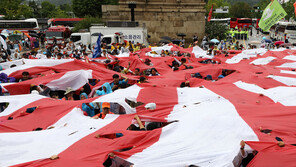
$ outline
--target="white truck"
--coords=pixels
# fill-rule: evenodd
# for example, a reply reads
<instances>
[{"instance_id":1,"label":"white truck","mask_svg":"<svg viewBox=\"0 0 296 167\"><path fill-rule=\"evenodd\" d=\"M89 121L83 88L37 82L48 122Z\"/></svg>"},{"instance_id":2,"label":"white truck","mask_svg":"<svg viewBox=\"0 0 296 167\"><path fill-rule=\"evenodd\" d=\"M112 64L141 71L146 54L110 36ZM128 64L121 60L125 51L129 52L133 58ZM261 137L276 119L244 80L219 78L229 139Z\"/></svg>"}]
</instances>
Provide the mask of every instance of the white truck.
<instances>
[{"instance_id":1,"label":"white truck","mask_svg":"<svg viewBox=\"0 0 296 167\"><path fill-rule=\"evenodd\" d=\"M105 43L109 46L113 43L123 43L125 39L126 41L130 41L135 44L138 43L148 45L147 36L147 29L142 27L116 27L96 26L91 26L90 28L90 32L78 33L72 33L71 36L71 40L76 44L81 44L95 46L98 38L98 34L100 33L102 34L101 39L101 41Z\"/></svg>"},{"instance_id":2,"label":"white truck","mask_svg":"<svg viewBox=\"0 0 296 167\"><path fill-rule=\"evenodd\" d=\"M277 24L271 27L270 32L270 38L273 39L281 41L285 41L286 38L288 38L289 42L292 43L296 43L296 24L291 22L281 22L281 21Z\"/></svg>"},{"instance_id":3,"label":"white truck","mask_svg":"<svg viewBox=\"0 0 296 167\"><path fill-rule=\"evenodd\" d=\"M81 33L72 33L70 37L70 40L76 45L82 44L87 46L91 44L90 32L83 32Z\"/></svg>"}]
</instances>

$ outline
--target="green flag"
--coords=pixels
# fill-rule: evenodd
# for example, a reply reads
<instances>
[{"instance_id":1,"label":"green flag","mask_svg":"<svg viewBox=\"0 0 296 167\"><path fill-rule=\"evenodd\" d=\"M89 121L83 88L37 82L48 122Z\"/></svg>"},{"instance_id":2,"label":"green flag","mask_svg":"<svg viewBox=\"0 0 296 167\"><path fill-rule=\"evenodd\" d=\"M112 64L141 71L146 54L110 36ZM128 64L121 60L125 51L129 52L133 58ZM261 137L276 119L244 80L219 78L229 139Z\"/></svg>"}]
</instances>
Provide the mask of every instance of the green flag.
<instances>
[{"instance_id":1,"label":"green flag","mask_svg":"<svg viewBox=\"0 0 296 167\"><path fill-rule=\"evenodd\" d=\"M259 27L264 31L269 31L270 28L280 20L286 16L287 14L283 8L282 7L280 3L276 0L275 0L269 4L265 9L262 16L260 21L259 23Z\"/></svg>"}]
</instances>

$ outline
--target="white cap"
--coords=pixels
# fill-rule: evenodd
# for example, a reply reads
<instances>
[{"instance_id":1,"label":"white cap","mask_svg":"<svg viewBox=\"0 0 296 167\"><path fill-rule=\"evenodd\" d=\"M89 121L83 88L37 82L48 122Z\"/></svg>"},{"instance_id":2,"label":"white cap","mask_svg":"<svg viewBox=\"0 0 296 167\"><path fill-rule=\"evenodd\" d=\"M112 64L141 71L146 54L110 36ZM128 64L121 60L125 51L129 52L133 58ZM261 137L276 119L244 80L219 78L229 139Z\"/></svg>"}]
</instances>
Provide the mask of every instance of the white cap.
<instances>
[{"instance_id":1,"label":"white cap","mask_svg":"<svg viewBox=\"0 0 296 167\"><path fill-rule=\"evenodd\" d=\"M156 104L154 103L149 103L145 105L145 108L151 110L155 110L156 108Z\"/></svg>"},{"instance_id":2,"label":"white cap","mask_svg":"<svg viewBox=\"0 0 296 167\"><path fill-rule=\"evenodd\" d=\"M37 90L33 90L32 92L31 90L31 94L35 94L39 95L39 92Z\"/></svg>"}]
</instances>

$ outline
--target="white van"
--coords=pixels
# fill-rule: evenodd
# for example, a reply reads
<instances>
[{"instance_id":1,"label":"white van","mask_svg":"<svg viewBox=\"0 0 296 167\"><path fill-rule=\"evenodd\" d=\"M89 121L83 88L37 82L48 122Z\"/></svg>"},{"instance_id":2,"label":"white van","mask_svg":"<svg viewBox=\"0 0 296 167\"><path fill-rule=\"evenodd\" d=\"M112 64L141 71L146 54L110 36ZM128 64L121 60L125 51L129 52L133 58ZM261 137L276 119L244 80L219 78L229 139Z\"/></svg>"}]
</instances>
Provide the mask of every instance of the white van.
<instances>
[{"instance_id":1,"label":"white van","mask_svg":"<svg viewBox=\"0 0 296 167\"><path fill-rule=\"evenodd\" d=\"M72 33L70 39L73 43L74 41L75 46L76 45L82 44L87 46L91 44L90 32L85 32L83 33Z\"/></svg>"}]
</instances>

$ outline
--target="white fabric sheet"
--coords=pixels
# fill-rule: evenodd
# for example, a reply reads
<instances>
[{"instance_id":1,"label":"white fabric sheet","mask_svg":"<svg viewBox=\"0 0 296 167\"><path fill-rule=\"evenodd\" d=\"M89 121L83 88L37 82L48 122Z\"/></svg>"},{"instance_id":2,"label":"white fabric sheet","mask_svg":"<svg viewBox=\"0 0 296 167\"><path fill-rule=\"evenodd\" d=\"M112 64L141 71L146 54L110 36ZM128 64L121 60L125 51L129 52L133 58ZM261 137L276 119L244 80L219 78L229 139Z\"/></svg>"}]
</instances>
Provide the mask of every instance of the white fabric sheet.
<instances>
[{"instance_id":1,"label":"white fabric sheet","mask_svg":"<svg viewBox=\"0 0 296 167\"><path fill-rule=\"evenodd\" d=\"M291 86L296 86L296 78L287 77L279 76L269 75L268 77L273 79L286 85Z\"/></svg>"},{"instance_id":2,"label":"white fabric sheet","mask_svg":"<svg viewBox=\"0 0 296 167\"><path fill-rule=\"evenodd\" d=\"M125 110L127 114L137 113L135 108L131 108L125 101L125 99L128 99L133 101L136 102L139 93L141 89L139 86L135 85L134 85L124 89L119 89L114 92L111 93L106 95L102 96L94 101L92 102L115 102L121 105Z\"/></svg>"},{"instance_id":3,"label":"white fabric sheet","mask_svg":"<svg viewBox=\"0 0 296 167\"><path fill-rule=\"evenodd\" d=\"M43 98L47 98L44 96L32 94L26 94L28 95L24 95L6 96L0 96L0 101L1 103L8 102L9 104L7 108L2 112L0 113L0 117L2 116L6 116L23 107L35 101L39 100Z\"/></svg>"},{"instance_id":4,"label":"white fabric sheet","mask_svg":"<svg viewBox=\"0 0 296 167\"><path fill-rule=\"evenodd\" d=\"M255 93L262 94L268 97L274 101L276 103L278 102L285 106L296 106L296 87L282 87L282 86L269 89L264 89L254 84L251 84L240 81L237 82L233 84L237 85L236 86L247 91L249 91Z\"/></svg>"},{"instance_id":5,"label":"white fabric sheet","mask_svg":"<svg viewBox=\"0 0 296 167\"><path fill-rule=\"evenodd\" d=\"M34 67L48 67L57 65L72 61L74 60L72 59L64 59L60 60L48 59L23 59L23 60L25 64L23 64L22 60L18 60L10 62L11 63L7 63L3 64L7 67L10 67L10 65L15 64L17 65L17 67L11 68L5 68L2 72L6 73L8 75L19 70L22 70ZM2 64L2 63L0 64L1 66Z\"/></svg>"},{"instance_id":6,"label":"white fabric sheet","mask_svg":"<svg viewBox=\"0 0 296 167\"><path fill-rule=\"evenodd\" d=\"M60 153L79 140L105 126L115 120L119 116L115 115L108 115L103 119L93 119L84 115L80 109L76 108L69 113L52 126L56 127L48 130L27 132L15 133L0 133L0 166L9 166L27 162L51 157L52 155L56 155ZM72 135L68 135L72 133Z\"/></svg>"},{"instance_id":7,"label":"white fabric sheet","mask_svg":"<svg viewBox=\"0 0 296 167\"><path fill-rule=\"evenodd\" d=\"M92 70L78 70L74 71L70 71L66 73L61 78L52 81L45 85L47 86L52 90L66 90L67 87L71 87L74 90L76 90L88 83L88 79L91 79L92 77Z\"/></svg>"},{"instance_id":8,"label":"white fabric sheet","mask_svg":"<svg viewBox=\"0 0 296 167\"><path fill-rule=\"evenodd\" d=\"M275 59L277 58L274 57L268 57L264 58L260 58L255 60L250 63L250 64L259 65L266 65Z\"/></svg>"},{"instance_id":9,"label":"white fabric sheet","mask_svg":"<svg viewBox=\"0 0 296 167\"><path fill-rule=\"evenodd\" d=\"M260 49L244 50L242 53L238 54L227 60L226 59L226 63L230 64L234 64L238 63L242 60L245 59L249 59L253 57L257 57L258 54L261 55L265 54L267 51L266 49L260 48Z\"/></svg>"},{"instance_id":10,"label":"white fabric sheet","mask_svg":"<svg viewBox=\"0 0 296 167\"><path fill-rule=\"evenodd\" d=\"M239 145L241 140L252 141L259 141L256 135L253 131L239 115L233 105L227 100L205 88L180 88L178 91L178 98L179 104L174 107L173 111L167 118L174 120L179 120L179 122L171 124L163 128L159 141L143 151L132 156L127 160L133 163L138 167L177 167L186 166L192 164L204 167L223 166L227 167L232 166L232 160L237 154L240 147Z\"/></svg>"},{"instance_id":11,"label":"white fabric sheet","mask_svg":"<svg viewBox=\"0 0 296 167\"><path fill-rule=\"evenodd\" d=\"M296 56L292 55L290 55L285 57L282 59L293 60L291 61L296 61Z\"/></svg>"}]
</instances>

